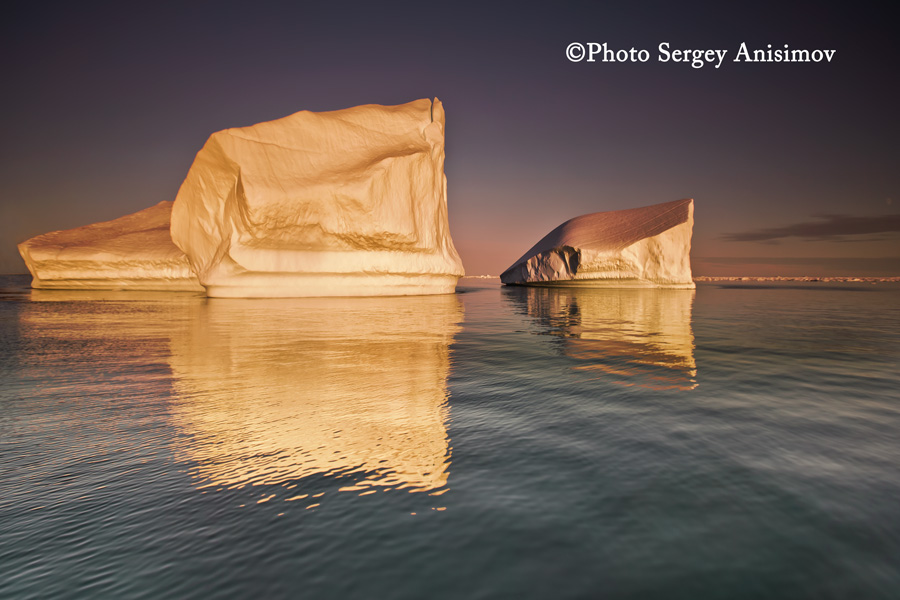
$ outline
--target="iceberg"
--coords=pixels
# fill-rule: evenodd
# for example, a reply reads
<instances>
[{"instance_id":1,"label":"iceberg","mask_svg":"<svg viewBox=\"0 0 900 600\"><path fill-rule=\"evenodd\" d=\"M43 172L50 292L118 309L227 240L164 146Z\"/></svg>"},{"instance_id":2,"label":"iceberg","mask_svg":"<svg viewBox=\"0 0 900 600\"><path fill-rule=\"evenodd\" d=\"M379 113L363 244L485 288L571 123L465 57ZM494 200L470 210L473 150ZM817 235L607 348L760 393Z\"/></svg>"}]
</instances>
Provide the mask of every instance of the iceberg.
<instances>
[{"instance_id":1,"label":"iceberg","mask_svg":"<svg viewBox=\"0 0 900 600\"><path fill-rule=\"evenodd\" d=\"M688 289L695 287L691 274L690 249L693 221L693 199L685 199L641 208L588 214L566 221L544 237L503 273L500 278L504 284L523 285L608 287L650 287Z\"/></svg>"},{"instance_id":2,"label":"iceberg","mask_svg":"<svg viewBox=\"0 0 900 600\"><path fill-rule=\"evenodd\" d=\"M186 255L210 297L370 296L452 293L464 271L449 232L444 164L444 111L440 100L423 99L396 106L367 105L329 112L302 111L275 121L215 132L198 153L176 197L171 224L172 240Z\"/></svg>"},{"instance_id":3,"label":"iceberg","mask_svg":"<svg viewBox=\"0 0 900 600\"><path fill-rule=\"evenodd\" d=\"M192 272L187 257L172 241L169 231L173 201L163 201L152 207L109 221L40 235L19 244L18 249L33 277L32 287L36 289L79 289L112 290L121 289L175 291L204 291L198 279Z\"/></svg>"}]
</instances>

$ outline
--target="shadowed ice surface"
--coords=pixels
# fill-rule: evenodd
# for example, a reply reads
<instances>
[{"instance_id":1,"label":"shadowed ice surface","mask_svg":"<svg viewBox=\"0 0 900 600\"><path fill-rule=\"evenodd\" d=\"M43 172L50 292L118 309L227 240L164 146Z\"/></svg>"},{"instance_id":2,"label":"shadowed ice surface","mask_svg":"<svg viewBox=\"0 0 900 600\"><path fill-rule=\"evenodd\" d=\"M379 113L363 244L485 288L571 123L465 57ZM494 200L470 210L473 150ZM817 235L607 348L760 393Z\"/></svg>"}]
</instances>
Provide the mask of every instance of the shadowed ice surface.
<instances>
[{"instance_id":1,"label":"shadowed ice surface","mask_svg":"<svg viewBox=\"0 0 900 600\"><path fill-rule=\"evenodd\" d=\"M85 597L537 598L634 597L667 598L893 598L900 587L900 404L897 397L900 338L900 288L889 285L721 286L705 283L693 291L501 288L494 282L464 281L457 296L364 299L210 300L191 294L38 292L27 290L27 278L0 279L0 597Z\"/></svg>"}]
</instances>

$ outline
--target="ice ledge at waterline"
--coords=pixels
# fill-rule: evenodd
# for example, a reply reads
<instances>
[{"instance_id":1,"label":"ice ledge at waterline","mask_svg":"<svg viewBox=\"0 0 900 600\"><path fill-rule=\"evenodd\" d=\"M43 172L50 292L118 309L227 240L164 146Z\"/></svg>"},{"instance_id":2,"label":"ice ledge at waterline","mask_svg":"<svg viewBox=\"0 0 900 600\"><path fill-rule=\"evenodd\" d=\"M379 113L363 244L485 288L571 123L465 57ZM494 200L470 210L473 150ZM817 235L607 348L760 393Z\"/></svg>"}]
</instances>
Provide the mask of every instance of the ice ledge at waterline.
<instances>
[{"instance_id":1,"label":"ice ledge at waterline","mask_svg":"<svg viewBox=\"0 0 900 600\"><path fill-rule=\"evenodd\" d=\"M50 232L30 239L18 245L20 253L33 276L32 287L39 289L90 289L109 290L116 289L204 291L191 269L187 257L172 241L169 231L173 202L165 201L152 207L113 220L62 231Z\"/></svg>"},{"instance_id":2,"label":"ice ledge at waterline","mask_svg":"<svg viewBox=\"0 0 900 600\"><path fill-rule=\"evenodd\" d=\"M303 111L275 121L213 133L197 156L175 200L171 231L173 241L185 252L210 297L400 295L450 293L464 272L449 232L444 164L444 111L440 101L423 99L397 106L366 105L338 111L317 113Z\"/></svg>"},{"instance_id":3,"label":"ice ledge at waterline","mask_svg":"<svg viewBox=\"0 0 900 600\"><path fill-rule=\"evenodd\" d=\"M693 221L693 200L686 199L635 209L587 214L565 222L544 237L501 275L501 281L506 284L549 285L581 285L593 287L643 287L694 288L690 266L690 249Z\"/></svg>"},{"instance_id":4,"label":"ice ledge at waterline","mask_svg":"<svg viewBox=\"0 0 900 600\"><path fill-rule=\"evenodd\" d=\"M397 106L367 105L324 113L302 111L279 120L214 133L198 153L175 200L111 221L34 237L18 246L38 288L91 289L204 290L211 296L256 297L409 295L451 293L464 270L449 233L444 165L444 110L439 100L423 99Z\"/></svg>"}]
</instances>

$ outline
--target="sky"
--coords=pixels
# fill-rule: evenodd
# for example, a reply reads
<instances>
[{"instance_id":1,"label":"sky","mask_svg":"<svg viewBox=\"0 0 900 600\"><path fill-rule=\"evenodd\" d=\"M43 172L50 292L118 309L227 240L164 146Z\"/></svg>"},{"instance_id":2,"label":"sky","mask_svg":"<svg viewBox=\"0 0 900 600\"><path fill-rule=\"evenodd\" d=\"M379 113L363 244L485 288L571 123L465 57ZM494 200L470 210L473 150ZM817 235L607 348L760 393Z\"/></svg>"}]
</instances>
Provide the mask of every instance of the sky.
<instances>
[{"instance_id":1,"label":"sky","mask_svg":"<svg viewBox=\"0 0 900 600\"><path fill-rule=\"evenodd\" d=\"M771 3L511 2L260 2L12 2L0 26L4 91L0 98L0 273L27 272L15 244L41 233L112 219L174 198L195 155L211 132L279 118L300 110L334 110L362 104L399 104L422 98L440 97L446 111L446 169L451 233L468 275L499 274L541 237L567 219L586 213L638 207L688 197L696 200L692 259L694 275L900 275L900 118L897 111L900 69L892 18L859 2L833 9L820 2ZM733 61L742 42L752 49L834 49L831 63L750 63ZM648 62L571 62L565 52L571 42L648 50ZM722 66L658 61L660 43L672 49L727 49Z\"/></svg>"}]
</instances>

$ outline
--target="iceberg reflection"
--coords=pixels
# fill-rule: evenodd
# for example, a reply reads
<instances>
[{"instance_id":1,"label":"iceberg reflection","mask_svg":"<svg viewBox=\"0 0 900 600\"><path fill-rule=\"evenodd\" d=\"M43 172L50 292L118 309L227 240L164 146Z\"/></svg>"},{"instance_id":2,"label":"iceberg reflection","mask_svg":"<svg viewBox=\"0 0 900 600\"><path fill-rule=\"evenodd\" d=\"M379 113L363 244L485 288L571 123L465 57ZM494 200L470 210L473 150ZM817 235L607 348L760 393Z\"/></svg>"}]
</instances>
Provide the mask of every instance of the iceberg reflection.
<instances>
[{"instance_id":1,"label":"iceberg reflection","mask_svg":"<svg viewBox=\"0 0 900 600\"><path fill-rule=\"evenodd\" d=\"M194 305L195 314L172 332L170 346L171 363L177 395L171 407L172 418L187 436L180 452L196 465L195 475L209 485L229 487L263 484L282 484L313 475L347 478L342 490L365 492L383 487L405 488L411 491L432 491L446 484L450 453L447 431L449 348L462 320L462 306L454 295L378 298L212 299Z\"/></svg>"},{"instance_id":2,"label":"iceberg reflection","mask_svg":"<svg viewBox=\"0 0 900 600\"><path fill-rule=\"evenodd\" d=\"M504 296L516 310L533 318L542 328L541 334L559 337L562 354L579 361L575 369L595 374L620 385L636 385L656 389L673 389L688 390L696 387L696 368L691 320L694 291L657 289L609 289L549 287L503 287Z\"/></svg>"}]
</instances>

